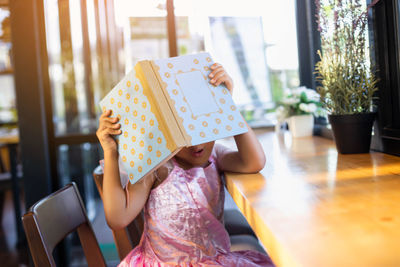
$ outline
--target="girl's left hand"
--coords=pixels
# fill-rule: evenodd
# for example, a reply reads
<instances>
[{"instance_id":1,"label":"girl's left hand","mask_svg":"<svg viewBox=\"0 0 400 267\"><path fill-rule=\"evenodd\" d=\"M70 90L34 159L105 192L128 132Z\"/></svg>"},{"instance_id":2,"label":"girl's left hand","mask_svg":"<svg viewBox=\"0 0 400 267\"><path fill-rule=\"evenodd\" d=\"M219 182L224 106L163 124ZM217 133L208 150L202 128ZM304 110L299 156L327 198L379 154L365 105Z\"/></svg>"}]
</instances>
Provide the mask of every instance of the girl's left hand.
<instances>
[{"instance_id":1,"label":"girl's left hand","mask_svg":"<svg viewBox=\"0 0 400 267\"><path fill-rule=\"evenodd\" d=\"M209 75L210 79L211 77L210 83L215 86L217 86L221 84L221 83L225 83L225 85L232 95L233 91L233 82L231 78L227 73L223 67L223 66L217 63L214 63L211 67L212 72Z\"/></svg>"}]
</instances>

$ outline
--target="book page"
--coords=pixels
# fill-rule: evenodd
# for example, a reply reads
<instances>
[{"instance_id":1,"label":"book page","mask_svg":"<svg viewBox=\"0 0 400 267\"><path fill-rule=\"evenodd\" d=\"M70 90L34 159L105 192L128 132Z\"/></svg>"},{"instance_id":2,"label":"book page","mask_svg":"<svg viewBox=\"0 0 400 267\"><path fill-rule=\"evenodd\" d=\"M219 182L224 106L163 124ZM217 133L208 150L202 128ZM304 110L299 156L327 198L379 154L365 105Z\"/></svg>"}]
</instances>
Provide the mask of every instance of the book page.
<instances>
[{"instance_id":1,"label":"book page","mask_svg":"<svg viewBox=\"0 0 400 267\"><path fill-rule=\"evenodd\" d=\"M214 63L208 53L200 53L191 55L155 60L152 63L153 68L160 82L170 104L174 109L174 114L185 134L189 136L191 145L196 145L247 132L247 127L230 94L224 85L215 86L210 85L208 75L211 71L210 67Z\"/></svg>"}]
</instances>

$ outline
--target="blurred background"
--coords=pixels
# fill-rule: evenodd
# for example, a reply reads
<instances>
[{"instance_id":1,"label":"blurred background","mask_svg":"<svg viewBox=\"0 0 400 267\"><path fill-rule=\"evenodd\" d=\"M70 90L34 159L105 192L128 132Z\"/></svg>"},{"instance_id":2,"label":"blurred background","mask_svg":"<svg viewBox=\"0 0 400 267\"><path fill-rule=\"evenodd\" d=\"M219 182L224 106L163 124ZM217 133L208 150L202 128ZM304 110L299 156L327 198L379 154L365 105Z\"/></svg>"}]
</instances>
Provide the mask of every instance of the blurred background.
<instances>
[{"instance_id":1,"label":"blurred background","mask_svg":"<svg viewBox=\"0 0 400 267\"><path fill-rule=\"evenodd\" d=\"M313 17L313 1L279 0L212 0L28 0L0 0L0 172L0 216L2 224L0 239L0 262L4 262L6 266L27 266L29 261L24 235L19 218L32 203L74 180L83 198L90 218L93 222L102 249L111 265L118 258L109 233L101 216L103 211L91 174L103 156L95 135L100 111L98 103L135 64L138 60L170 57L206 51L211 53L215 61L222 63L235 82L234 99L246 119L253 127L269 127L275 124L274 108L282 97L284 90L303 85L314 88L313 70L319 41ZM57 253L62 262L71 266L85 265L80 257L80 246L75 247L77 237L71 236L66 244L62 244Z\"/></svg>"}]
</instances>

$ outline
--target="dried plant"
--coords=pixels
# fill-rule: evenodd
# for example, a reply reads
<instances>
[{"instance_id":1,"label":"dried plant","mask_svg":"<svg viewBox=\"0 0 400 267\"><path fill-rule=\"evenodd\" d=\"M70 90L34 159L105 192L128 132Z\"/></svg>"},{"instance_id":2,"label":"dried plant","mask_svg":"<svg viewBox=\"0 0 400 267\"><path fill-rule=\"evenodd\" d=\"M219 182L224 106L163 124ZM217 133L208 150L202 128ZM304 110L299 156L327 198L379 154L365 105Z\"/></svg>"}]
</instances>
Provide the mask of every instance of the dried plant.
<instances>
[{"instance_id":1,"label":"dried plant","mask_svg":"<svg viewBox=\"0 0 400 267\"><path fill-rule=\"evenodd\" d=\"M315 0L317 8L317 20L321 37L321 42L322 54L319 50L320 61L316 65L317 80L321 84L316 88L320 94L323 105L329 113L338 115L345 114L351 114L371 112L373 105L374 94L377 89L377 79L371 69L367 44L367 35L368 9L379 1L375 0L368 8L363 7L361 0Z\"/></svg>"}]
</instances>

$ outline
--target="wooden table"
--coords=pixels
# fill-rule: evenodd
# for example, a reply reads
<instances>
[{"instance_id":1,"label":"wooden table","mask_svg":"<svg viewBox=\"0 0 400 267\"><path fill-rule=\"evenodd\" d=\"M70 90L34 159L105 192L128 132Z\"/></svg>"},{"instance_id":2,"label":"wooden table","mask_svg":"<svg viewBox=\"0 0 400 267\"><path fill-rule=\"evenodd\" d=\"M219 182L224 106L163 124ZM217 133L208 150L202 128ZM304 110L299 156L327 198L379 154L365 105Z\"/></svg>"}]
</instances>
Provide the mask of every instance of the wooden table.
<instances>
[{"instance_id":1,"label":"wooden table","mask_svg":"<svg viewBox=\"0 0 400 267\"><path fill-rule=\"evenodd\" d=\"M279 134L262 131L257 134L266 153L267 163L261 173L250 175L227 173L226 177L228 190L277 266L336 267L351 266L375 266L379 267L400 266L400 157L374 152L369 154L347 155L338 155L334 143L330 140L318 137L311 137L292 139L289 133ZM232 145L232 140L227 140L225 144Z\"/></svg>"}]
</instances>

